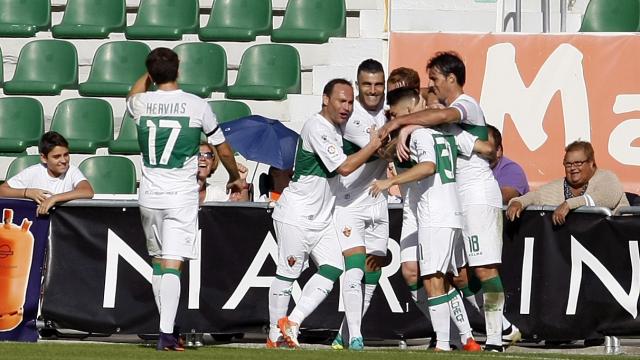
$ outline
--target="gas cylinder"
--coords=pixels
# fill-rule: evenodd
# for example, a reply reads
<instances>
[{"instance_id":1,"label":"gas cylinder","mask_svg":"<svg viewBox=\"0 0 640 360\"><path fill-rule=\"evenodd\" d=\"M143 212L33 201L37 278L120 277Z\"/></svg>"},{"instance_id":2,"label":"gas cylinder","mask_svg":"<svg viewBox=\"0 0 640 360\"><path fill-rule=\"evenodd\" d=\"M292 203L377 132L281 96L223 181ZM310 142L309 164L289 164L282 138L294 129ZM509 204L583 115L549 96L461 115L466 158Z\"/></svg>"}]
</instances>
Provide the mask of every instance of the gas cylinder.
<instances>
[{"instance_id":1,"label":"gas cylinder","mask_svg":"<svg viewBox=\"0 0 640 360\"><path fill-rule=\"evenodd\" d=\"M12 223L14 213L12 209L3 209L3 222L0 226L0 331L8 331L13 329L21 323L23 315L34 244L33 234L29 230L32 222L24 218L20 227Z\"/></svg>"}]
</instances>

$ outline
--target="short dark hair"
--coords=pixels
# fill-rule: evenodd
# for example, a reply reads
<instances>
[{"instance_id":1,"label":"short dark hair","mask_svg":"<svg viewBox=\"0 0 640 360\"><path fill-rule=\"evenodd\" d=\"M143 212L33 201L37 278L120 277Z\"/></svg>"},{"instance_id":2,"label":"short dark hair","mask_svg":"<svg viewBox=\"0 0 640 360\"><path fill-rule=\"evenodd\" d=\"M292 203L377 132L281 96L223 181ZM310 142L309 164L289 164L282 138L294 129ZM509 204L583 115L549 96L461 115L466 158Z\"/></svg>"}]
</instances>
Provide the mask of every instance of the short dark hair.
<instances>
[{"instance_id":1,"label":"short dark hair","mask_svg":"<svg viewBox=\"0 0 640 360\"><path fill-rule=\"evenodd\" d=\"M387 102L389 106L394 106L400 102L406 99L411 99L417 102L420 100L420 94L419 90L414 88L401 87L391 91L387 93Z\"/></svg>"},{"instance_id":2,"label":"short dark hair","mask_svg":"<svg viewBox=\"0 0 640 360\"><path fill-rule=\"evenodd\" d=\"M361 72L376 73L382 72L384 75L384 70L382 64L376 60L370 58L360 63L357 70L357 75L359 76Z\"/></svg>"},{"instance_id":3,"label":"short dark hair","mask_svg":"<svg viewBox=\"0 0 640 360\"><path fill-rule=\"evenodd\" d=\"M566 146L565 151L565 153L572 151L583 151L587 157L587 160L592 161L595 163L595 157L594 150L591 143L587 141L578 140L573 142Z\"/></svg>"},{"instance_id":4,"label":"short dark hair","mask_svg":"<svg viewBox=\"0 0 640 360\"><path fill-rule=\"evenodd\" d=\"M496 147L502 147L502 136L500 132L495 126L488 124L487 125L488 133L494 138Z\"/></svg>"},{"instance_id":5,"label":"short dark hair","mask_svg":"<svg viewBox=\"0 0 640 360\"><path fill-rule=\"evenodd\" d=\"M52 151L54 147L59 146L69 148L68 143L66 139L60 134L54 131L50 131L43 134L39 142L38 147L39 152L46 157L50 151Z\"/></svg>"},{"instance_id":6,"label":"short dark hair","mask_svg":"<svg viewBox=\"0 0 640 360\"><path fill-rule=\"evenodd\" d=\"M401 87L406 87L410 88L419 89L420 87L420 78L418 73L413 69L405 67L400 67L393 70L389 75L387 82L387 87L395 89Z\"/></svg>"},{"instance_id":7,"label":"short dark hair","mask_svg":"<svg viewBox=\"0 0 640 360\"><path fill-rule=\"evenodd\" d=\"M176 81L178 76L179 59L177 54L169 48L160 47L151 51L147 57L145 64L148 72L154 82L158 85L171 82Z\"/></svg>"},{"instance_id":8,"label":"short dark hair","mask_svg":"<svg viewBox=\"0 0 640 360\"><path fill-rule=\"evenodd\" d=\"M330 97L332 93L335 86L339 84L346 85L351 87L353 86L351 82L345 79L341 78L337 78L329 81L325 86L323 90L323 95Z\"/></svg>"},{"instance_id":9,"label":"short dark hair","mask_svg":"<svg viewBox=\"0 0 640 360\"><path fill-rule=\"evenodd\" d=\"M447 52L437 52L428 62L427 69L435 69L441 72L445 76L451 74L455 75L458 86L464 86L466 79L466 69L464 64L459 55L451 50Z\"/></svg>"}]
</instances>

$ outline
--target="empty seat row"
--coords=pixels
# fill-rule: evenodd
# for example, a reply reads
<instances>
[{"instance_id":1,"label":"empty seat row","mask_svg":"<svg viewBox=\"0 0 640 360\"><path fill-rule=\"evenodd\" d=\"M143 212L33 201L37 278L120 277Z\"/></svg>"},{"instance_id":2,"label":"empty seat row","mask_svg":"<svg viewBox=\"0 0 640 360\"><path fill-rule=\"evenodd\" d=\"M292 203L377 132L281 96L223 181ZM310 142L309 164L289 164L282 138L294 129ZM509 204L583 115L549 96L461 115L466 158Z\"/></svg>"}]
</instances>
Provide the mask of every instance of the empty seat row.
<instances>
[{"instance_id":1,"label":"empty seat row","mask_svg":"<svg viewBox=\"0 0 640 360\"><path fill-rule=\"evenodd\" d=\"M107 38L111 32L124 32L127 39L135 39L180 40L184 34L198 34L201 41L254 41L257 35L272 35L272 42L291 42L322 43L327 42L329 37L344 37L346 33L346 13L345 0L289 0L281 28L273 30L271 0L215 0L207 25L199 29L199 7L198 0L141 0L134 24L126 27L126 15L125 0L68 0L61 23L52 27L52 35L57 38ZM0 36L11 37L34 37L36 32L48 30L51 24L50 0L2 0L0 4Z\"/></svg>"},{"instance_id":2,"label":"empty seat row","mask_svg":"<svg viewBox=\"0 0 640 360\"><path fill-rule=\"evenodd\" d=\"M70 152L79 153L95 154L97 148L108 147L111 154L140 154L134 120L128 114L124 116L117 139L113 139L114 129L112 108L108 102L102 99L86 98L75 98L65 100L59 103L55 110L51 121L50 130L61 133L69 142ZM44 117L41 103L37 99L26 97L6 97L0 99L0 153L25 154L27 147L36 146L44 130ZM247 105L241 102L224 100L208 102L220 123L246 116L251 115L251 111Z\"/></svg>"},{"instance_id":3,"label":"empty seat row","mask_svg":"<svg viewBox=\"0 0 640 360\"><path fill-rule=\"evenodd\" d=\"M95 193L100 194L135 194L137 185L135 165L130 159L120 156L95 156L84 159L78 166L93 188ZM35 164L41 163L40 155L26 155L17 157L10 163L5 176L6 181L24 169Z\"/></svg>"},{"instance_id":4,"label":"empty seat row","mask_svg":"<svg viewBox=\"0 0 640 360\"><path fill-rule=\"evenodd\" d=\"M151 49L146 43L134 41L117 41L104 43L96 51L88 79L85 83L78 85L78 56L74 45L64 40L35 40L24 45L20 52L13 79L3 84L5 94L13 95L58 95L64 89L77 89L82 96L115 97L124 97L138 78L145 73L145 60ZM209 97L213 91L226 91L228 99L284 100L288 93L301 93L300 58L297 50L289 44L261 44L250 47L243 53L236 82L233 86L227 86L227 65L226 52L219 44L196 42L177 45L174 49L179 55L181 62L178 82L183 90L204 97ZM2 75L0 66L0 81Z\"/></svg>"},{"instance_id":5,"label":"empty seat row","mask_svg":"<svg viewBox=\"0 0 640 360\"><path fill-rule=\"evenodd\" d=\"M614 1L608 0L591 0L587 6L579 32L636 32L640 31L640 0L618 0Z\"/></svg>"}]
</instances>

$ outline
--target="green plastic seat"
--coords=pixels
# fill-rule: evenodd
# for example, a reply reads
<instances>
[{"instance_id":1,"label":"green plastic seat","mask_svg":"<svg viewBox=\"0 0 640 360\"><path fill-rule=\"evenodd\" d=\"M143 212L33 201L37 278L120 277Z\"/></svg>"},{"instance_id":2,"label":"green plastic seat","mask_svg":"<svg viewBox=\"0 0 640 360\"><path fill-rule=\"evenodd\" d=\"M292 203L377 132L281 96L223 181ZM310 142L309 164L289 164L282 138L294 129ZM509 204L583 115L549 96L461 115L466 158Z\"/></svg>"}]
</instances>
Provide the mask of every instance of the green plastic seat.
<instances>
[{"instance_id":1,"label":"green plastic seat","mask_svg":"<svg viewBox=\"0 0 640 360\"><path fill-rule=\"evenodd\" d=\"M127 39L140 39L149 40L153 39L162 40L181 40L184 33L197 33L199 26L199 5L198 0L141 0L137 15L134 24L126 28L125 33Z\"/></svg>"},{"instance_id":2,"label":"green plastic seat","mask_svg":"<svg viewBox=\"0 0 640 360\"><path fill-rule=\"evenodd\" d=\"M131 41L116 41L102 44L95 53L90 73L87 81L79 85L79 93L83 96L114 97L125 97L137 79L139 78L146 72L145 61L150 51L149 46L143 42Z\"/></svg>"},{"instance_id":3,"label":"green plastic seat","mask_svg":"<svg viewBox=\"0 0 640 360\"><path fill-rule=\"evenodd\" d=\"M4 93L11 95L59 95L63 89L76 89L78 84L78 58L76 48L68 41L51 39L53 40L35 40L24 45L21 49L13 78L4 84Z\"/></svg>"},{"instance_id":4,"label":"green plastic seat","mask_svg":"<svg viewBox=\"0 0 640 360\"><path fill-rule=\"evenodd\" d=\"M210 96L213 91L225 91L227 86L227 62L225 50L219 45L211 43L184 43L177 46L174 49L180 60L180 67L178 81L180 88L185 91L199 96L205 98Z\"/></svg>"},{"instance_id":5,"label":"green plastic seat","mask_svg":"<svg viewBox=\"0 0 640 360\"><path fill-rule=\"evenodd\" d=\"M62 101L56 108L51 123L51 130L58 132L64 136L69 143L69 148L72 153L82 153L95 154L97 148L102 147L107 147L113 138L113 115L111 105L106 101L102 99L86 98L75 98Z\"/></svg>"},{"instance_id":6,"label":"green plastic seat","mask_svg":"<svg viewBox=\"0 0 640 360\"><path fill-rule=\"evenodd\" d=\"M37 145L44 130L44 117L43 108L40 102L34 98L22 97L5 97L0 99L0 153L23 153L28 147Z\"/></svg>"},{"instance_id":7,"label":"green plastic seat","mask_svg":"<svg viewBox=\"0 0 640 360\"><path fill-rule=\"evenodd\" d=\"M109 142L109 153L114 154L129 155L140 154L140 149L137 136L137 130L134 119L132 117L126 110L125 112L117 139L113 140Z\"/></svg>"},{"instance_id":8,"label":"green plastic seat","mask_svg":"<svg viewBox=\"0 0 640 360\"><path fill-rule=\"evenodd\" d=\"M78 166L80 170L92 186L95 193L100 194L136 194L136 174L135 167L132 161L126 157L116 156L94 156L83 160Z\"/></svg>"},{"instance_id":9,"label":"green plastic seat","mask_svg":"<svg viewBox=\"0 0 640 360\"><path fill-rule=\"evenodd\" d=\"M300 93L301 80L300 71L300 60L298 52L293 46L282 44L260 44L248 48L243 54L239 68L236 82L233 86L229 86L226 94L226 98L233 99L276 100L286 99L288 93Z\"/></svg>"},{"instance_id":10,"label":"green plastic seat","mask_svg":"<svg viewBox=\"0 0 640 360\"><path fill-rule=\"evenodd\" d=\"M248 105L244 103L239 101L223 100L216 100L212 101L208 101L209 105L216 116L218 124L237 119L243 117L251 115L251 110Z\"/></svg>"},{"instance_id":11,"label":"green plastic seat","mask_svg":"<svg viewBox=\"0 0 640 360\"><path fill-rule=\"evenodd\" d=\"M0 85L1 87L4 83L4 80L3 65L4 64L0 63ZM0 50L0 59L3 59L2 54L1 48Z\"/></svg>"},{"instance_id":12,"label":"green plastic seat","mask_svg":"<svg viewBox=\"0 0 640 360\"><path fill-rule=\"evenodd\" d=\"M46 31L51 26L51 11L50 0L2 0L0 3L0 37L33 37L39 31Z\"/></svg>"},{"instance_id":13,"label":"green plastic seat","mask_svg":"<svg viewBox=\"0 0 640 360\"><path fill-rule=\"evenodd\" d=\"M61 23L52 27L52 33L54 38L95 39L104 39L108 38L110 33L115 32L124 32L126 25L126 15L125 0L67 0L63 18Z\"/></svg>"},{"instance_id":14,"label":"green plastic seat","mask_svg":"<svg viewBox=\"0 0 640 360\"><path fill-rule=\"evenodd\" d=\"M213 5L211 13L207 25L199 30L199 39L202 41L234 41L238 42L255 41L257 35L270 35L273 27L272 22L272 7L271 0L216 0Z\"/></svg>"},{"instance_id":15,"label":"green plastic seat","mask_svg":"<svg viewBox=\"0 0 640 360\"><path fill-rule=\"evenodd\" d=\"M286 9L282 25L279 29L274 29L271 36L271 42L298 43L326 43L330 37L346 37L346 11L345 0L289 0Z\"/></svg>"},{"instance_id":16,"label":"green plastic seat","mask_svg":"<svg viewBox=\"0 0 640 360\"><path fill-rule=\"evenodd\" d=\"M588 5L584 15L581 27L579 32L633 32L640 31L640 1L636 0L591 0Z\"/></svg>"},{"instance_id":17,"label":"green plastic seat","mask_svg":"<svg viewBox=\"0 0 640 360\"><path fill-rule=\"evenodd\" d=\"M41 163L41 155L26 155L24 156L16 157L10 164L8 168L6 173L5 180L7 180L11 178L23 170L30 166Z\"/></svg>"}]
</instances>

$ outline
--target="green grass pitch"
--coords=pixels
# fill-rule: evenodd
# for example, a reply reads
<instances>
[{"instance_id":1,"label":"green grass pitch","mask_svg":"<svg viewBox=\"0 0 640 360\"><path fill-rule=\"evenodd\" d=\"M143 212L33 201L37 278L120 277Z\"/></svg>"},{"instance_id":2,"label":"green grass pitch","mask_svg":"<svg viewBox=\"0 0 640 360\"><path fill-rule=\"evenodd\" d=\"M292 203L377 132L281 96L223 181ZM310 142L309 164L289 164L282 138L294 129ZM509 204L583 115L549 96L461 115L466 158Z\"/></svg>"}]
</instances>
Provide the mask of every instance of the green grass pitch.
<instances>
[{"instance_id":1,"label":"green grass pitch","mask_svg":"<svg viewBox=\"0 0 640 360\"><path fill-rule=\"evenodd\" d=\"M405 360L418 359L422 360L437 359L441 360L450 359L495 359L499 358L531 360L538 359L584 359L588 360L611 359L611 356L569 355L560 353L554 354L544 353L519 353L509 352L502 354L464 353L459 351L448 353L435 353L431 351L390 349L378 350L374 349L356 353L347 351L319 350L308 349L295 351L289 350L273 350L238 347L207 346L196 349L188 349L184 353L166 352L157 352L154 347L137 344L108 344L51 342L30 344L5 342L0 344L0 359L41 360L80 360L105 359L126 360L131 359L139 360L178 359L182 360L193 359L252 359L261 360L304 359L333 360L350 359L385 360L400 359ZM615 360L637 359L637 356L615 356Z\"/></svg>"}]
</instances>

